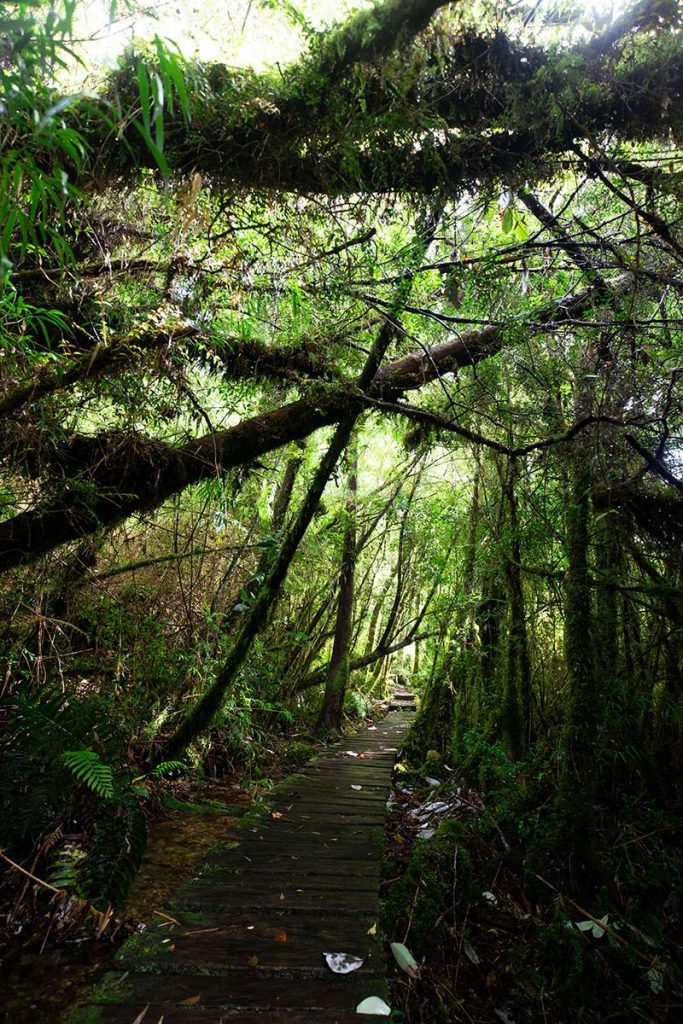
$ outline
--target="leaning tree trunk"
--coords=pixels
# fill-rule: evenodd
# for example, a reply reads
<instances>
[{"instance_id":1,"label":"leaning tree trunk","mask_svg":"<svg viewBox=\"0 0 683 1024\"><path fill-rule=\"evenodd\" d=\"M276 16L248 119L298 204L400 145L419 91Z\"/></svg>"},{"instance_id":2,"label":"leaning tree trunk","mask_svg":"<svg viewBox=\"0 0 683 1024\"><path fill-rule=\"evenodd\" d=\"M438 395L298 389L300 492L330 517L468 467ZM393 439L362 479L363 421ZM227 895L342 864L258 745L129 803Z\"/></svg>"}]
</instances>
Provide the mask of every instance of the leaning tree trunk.
<instances>
[{"instance_id":1,"label":"leaning tree trunk","mask_svg":"<svg viewBox=\"0 0 683 1024\"><path fill-rule=\"evenodd\" d=\"M355 559L356 555L357 456L354 449L349 454L346 501L337 610L333 648L327 676L323 702L318 723L318 731L337 730L341 728L344 698L348 684L350 672L350 646L353 618Z\"/></svg>"},{"instance_id":2,"label":"leaning tree trunk","mask_svg":"<svg viewBox=\"0 0 683 1024\"><path fill-rule=\"evenodd\" d=\"M265 623L278 595L296 551L318 506L320 498L341 454L349 443L361 409L347 404L346 410L336 428L330 445L320 464L298 513L286 534L268 575L248 612L225 662L207 691L161 748L159 760L176 759L194 739L209 726L214 719L231 684L244 663L256 635ZM393 299L357 382L360 392L368 391L376 377L385 354L397 332L397 318L408 300L415 274L434 235L441 216L440 211L426 216L410 247L408 264L395 289Z\"/></svg>"},{"instance_id":3,"label":"leaning tree trunk","mask_svg":"<svg viewBox=\"0 0 683 1024\"><path fill-rule=\"evenodd\" d=\"M354 413L336 428L332 441L319 466L294 522L287 533L269 573L246 616L232 647L213 683L165 744L160 755L161 760L176 759L191 741L210 725L218 711L230 685L241 667L251 647L252 641L264 624L275 602L292 560L316 510L321 496L341 454L349 442L356 420Z\"/></svg>"}]
</instances>

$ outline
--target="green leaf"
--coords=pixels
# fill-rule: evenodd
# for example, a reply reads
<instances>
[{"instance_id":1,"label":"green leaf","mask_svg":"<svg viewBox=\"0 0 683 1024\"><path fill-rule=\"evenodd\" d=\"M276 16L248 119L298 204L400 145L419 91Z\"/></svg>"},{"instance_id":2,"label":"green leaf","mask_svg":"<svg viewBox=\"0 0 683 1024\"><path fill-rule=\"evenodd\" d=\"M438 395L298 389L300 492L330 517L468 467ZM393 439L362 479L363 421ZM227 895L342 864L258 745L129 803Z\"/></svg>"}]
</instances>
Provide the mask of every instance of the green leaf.
<instances>
[{"instance_id":1,"label":"green leaf","mask_svg":"<svg viewBox=\"0 0 683 1024\"><path fill-rule=\"evenodd\" d=\"M150 94L148 74L142 62L138 60L136 70L143 123L149 135L150 123Z\"/></svg>"},{"instance_id":2,"label":"green leaf","mask_svg":"<svg viewBox=\"0 0 683 1024\"><path fill-rule=\"evenodd\" d=\"M390 943L391 951L399 967L412 978L417 978L419 975L419 966L410 952L404 944L400 943Z\"/></svg>"},{"instance_id":3,"label":"green leaf","mask_svg":"<svg viewBox=\"0 0 683 1024\"><path fill-rule=\"evenodd\" d=\"M513 212L510 207L507 207L503 213L502 222L502 230L504 234L510 233L514 224Z\"/></svg>"},{"instance_id":4,"label":"green leaf","mask_svg":"<svg viewBox=\"0 0 683 1024\"><path fill-rule=\"evenodd\" d=\"M134 122L136 127L142 136L150 152L154 158L164 178L167 179L171 173L167 162L162 152L152 138L146 126L138 122Z\"/></svg>"},{"instance_id":5,"label":"green leaf","mask_svg":"<svg viewBox=\"0 0 683 1024\"><path fill-rule=\"evenodd\" d=\"M98 753L90 749L64 751L60 759L76 778L99 796L105 799L112 799L114 795L113 774L111 767L102 762Z\"/></svg>"}]
</instances>

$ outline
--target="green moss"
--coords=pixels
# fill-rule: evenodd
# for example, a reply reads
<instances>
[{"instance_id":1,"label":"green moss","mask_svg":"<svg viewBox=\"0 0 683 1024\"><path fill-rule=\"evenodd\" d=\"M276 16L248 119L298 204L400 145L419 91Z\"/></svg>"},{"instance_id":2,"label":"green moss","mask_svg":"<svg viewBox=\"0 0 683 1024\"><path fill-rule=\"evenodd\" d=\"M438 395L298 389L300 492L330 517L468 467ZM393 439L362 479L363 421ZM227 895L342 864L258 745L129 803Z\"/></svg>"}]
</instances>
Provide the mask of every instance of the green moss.
<instances>
[{"instance_id":1,"label":"green moss","mask_svg":"<svg viewBox=\"0 0 683 1024\"><path fill-rule=\"evenodd\" d=\"M105 1005L116 1004L126 1001L132 995L132 985L124 983L125 974L118 972L108 972L92 992L90 998L93 1003Z\"/></svg>"},{"instance_id":2,"label":"green moss","mask_svg":"<svg viewBox=\"0 0 683 1024\"><path fill-rule=\"evenodd\" d=\"M299 741L290 741L280 745L280 752L287 763L293 767L298 767L304 765L314 757L317 752L317 748L312 744Z\"/></svg>"},{"instance_id":3,"label":"green moss","mask_svg":"<svg viewBox=\"0 0 683 1024\"><path fill-rule=\"evenodd\" d=\"M77 1008L70 1013L64 1020L63 1024L101 1024L102 1018L102 1012L99 1006L87 1006Z\"/></svg>"},{"instance_id":4,"label":"green moss","mask_svg":"<svg viewBox=\"0 0 683 1024\"><path fill-rule=\"evenodd\" d=\"M127 969L145 973L154 972L158 967L158 961L168 957L172 943L169 936L168 928L159 928L155 927L145 929L130 936L117 952L115 958L116 963Z\"/></svg>"},{"instance_id":5,"label":"green moss","mask_svg":"<svg viewBox=\"0 0 683 1024\"><path fill-rule=\"evenodd\" d=\"M448 821L441 825L432 839L417 841L402 877L391 888L382 905L380 923L382 930L389 935L404 934L410 921L409 935L411 952L417 957L436 955L444 943L442 924L445 910L453 904L453 865L456 846L459 900L475 900L480 890L475 880L469 855L462 844L463 828L457 821Z\"/></svg>"},{"instance_id":6,"label":"green moss","mask_svg":"<svg viewBox=\"0 0 683 1024\"><path fill-rule=\"evenodd\" d=\"M246 812L240 804L224 803L216 800L208 799L197 802L182 801L171 794L163 793L160 798L164 809L199 815L220 815L240 817Z\"/></svg>"}]
</instances>

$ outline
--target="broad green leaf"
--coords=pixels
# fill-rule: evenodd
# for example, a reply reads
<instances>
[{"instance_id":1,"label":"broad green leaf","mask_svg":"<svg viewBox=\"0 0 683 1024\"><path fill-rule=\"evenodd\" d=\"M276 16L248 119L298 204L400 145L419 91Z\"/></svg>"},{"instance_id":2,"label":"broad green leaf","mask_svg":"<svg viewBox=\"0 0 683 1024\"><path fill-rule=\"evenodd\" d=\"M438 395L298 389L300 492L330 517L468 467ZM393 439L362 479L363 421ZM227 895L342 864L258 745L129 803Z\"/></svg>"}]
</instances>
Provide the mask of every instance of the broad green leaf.
<instances>
[{"instance_id":1,"label":"broad green leaf","mask_svg":"<svg viewBox=\"0 0 683 1024\"><path fill-rule=\"evenodd\" d=\"M419 975L419 966L410 952L404 944L400 943L390 943L391 951L399 967L412 978L417 978Z\"/></svg>"}]
</instances>

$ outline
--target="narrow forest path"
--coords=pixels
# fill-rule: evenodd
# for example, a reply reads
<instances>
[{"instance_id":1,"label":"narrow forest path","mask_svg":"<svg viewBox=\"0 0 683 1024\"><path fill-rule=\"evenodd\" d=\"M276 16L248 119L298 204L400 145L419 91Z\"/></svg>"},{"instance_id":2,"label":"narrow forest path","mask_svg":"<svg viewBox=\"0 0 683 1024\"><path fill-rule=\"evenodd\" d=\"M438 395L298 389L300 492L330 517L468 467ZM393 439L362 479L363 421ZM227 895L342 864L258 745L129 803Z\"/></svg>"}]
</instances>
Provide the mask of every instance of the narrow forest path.
<instances>
[{"instance_id":1,"label":"narrow forest path","mask_svg":"<svg viewBox=\"0 0 683 1024\"><path fill-rule=\"evenodd\" d=\"M396 693L385 719L320 754L295 776L274 803L268 816L242 833L238 845L227 843L214 848L197 876L181 885L165 910L177 923L161 919L124 945L119 958L121 972L109 975L79 1019L122 1024L196 1024L282 1024L357 1024L365 1018L354 1012L358 1003L370 995L389 1000L385 964L379 944L369 932L376 924L386 805L398 746L411 721L414 707L412 695L405 691ZM342 952L365 959L362 967L346 975L334 974L326 965L323 952Z\"/></svg>"}]
</instances>

